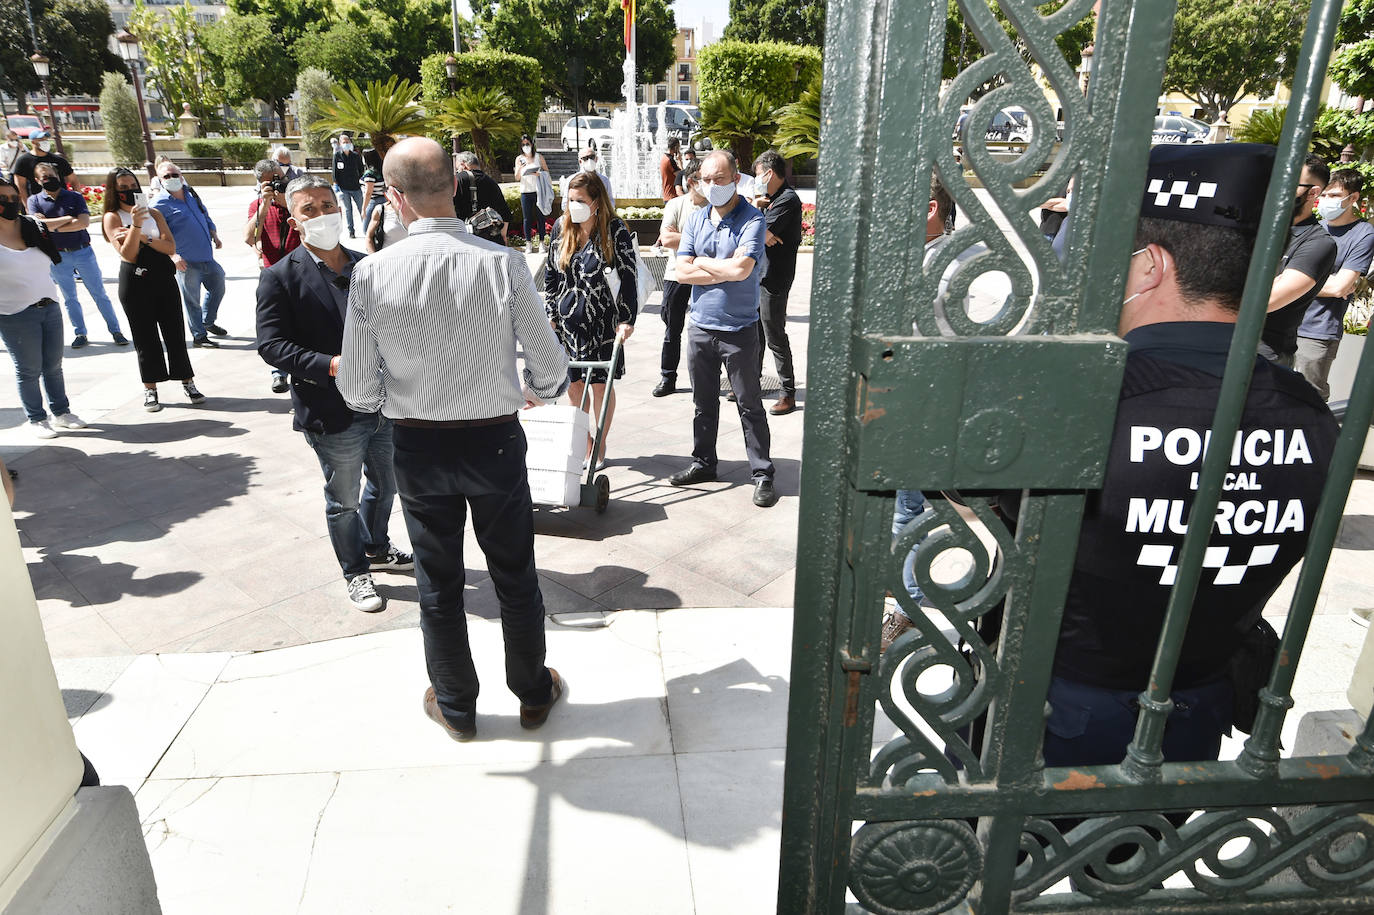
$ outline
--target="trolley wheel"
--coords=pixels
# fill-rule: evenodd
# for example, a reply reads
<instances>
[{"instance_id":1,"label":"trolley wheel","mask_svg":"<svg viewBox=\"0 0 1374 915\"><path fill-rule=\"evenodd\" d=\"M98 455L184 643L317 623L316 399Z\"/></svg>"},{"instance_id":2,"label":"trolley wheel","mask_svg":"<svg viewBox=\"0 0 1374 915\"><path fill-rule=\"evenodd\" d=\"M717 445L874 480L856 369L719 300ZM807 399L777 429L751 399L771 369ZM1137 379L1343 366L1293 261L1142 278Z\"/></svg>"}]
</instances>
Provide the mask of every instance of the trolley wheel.
<instances>
[{"instance_id":1,"label":"trolley wheel","mask_svg":"<svg viewBox=\"0 0 1374 915\"><path fill-rule=\"evenodd\" d=\"M595 478L594 483L596 493L595 510L597 514L604 513L608 505L610 494L610 484L607 475L600 475Z\"/></svg>"}]
</instances>

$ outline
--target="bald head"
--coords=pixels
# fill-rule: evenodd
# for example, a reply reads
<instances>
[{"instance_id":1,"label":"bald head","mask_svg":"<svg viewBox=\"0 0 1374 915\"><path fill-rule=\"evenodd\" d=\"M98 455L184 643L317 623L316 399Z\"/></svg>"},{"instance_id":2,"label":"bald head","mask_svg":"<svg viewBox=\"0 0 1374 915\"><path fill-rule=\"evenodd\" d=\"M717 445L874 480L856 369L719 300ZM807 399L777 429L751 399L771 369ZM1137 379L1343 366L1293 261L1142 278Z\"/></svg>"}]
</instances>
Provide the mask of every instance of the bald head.
<instances>
[{"instance_id":1,"label":"bald head","mask_svg":"<svg viewBox=\"0 0 1374 915\"><path fill-rule=\"evenodd\" d=\"M415 137L402 140L389 150L384 161L384 177L388 185L403 195L405 204L418 218L454 217L453 196L455 192L455 175L449 154L436 141L422 137Z\"/></svg>"}]
</instances>

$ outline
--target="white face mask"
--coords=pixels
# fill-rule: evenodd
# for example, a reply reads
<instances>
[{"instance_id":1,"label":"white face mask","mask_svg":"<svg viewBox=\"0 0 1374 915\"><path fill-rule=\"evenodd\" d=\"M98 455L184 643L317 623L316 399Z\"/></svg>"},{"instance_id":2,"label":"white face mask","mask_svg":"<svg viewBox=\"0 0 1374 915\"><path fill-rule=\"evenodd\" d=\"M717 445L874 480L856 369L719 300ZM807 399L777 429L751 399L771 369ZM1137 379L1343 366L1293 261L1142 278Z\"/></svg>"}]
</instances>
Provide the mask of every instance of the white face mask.
<instances>
[{"instance_id":1,"label":"white face mask","mask_svg":"<svg viewBox=\"0 0 1374 915\"><path fill-rule=\"evenodd\" d=\"M41 140L37 144L39 150L44 153L47 153L52 151L54 145L51 141Z\"/></svg>"},{"instance_id":2,"label":"white face mask","mask_svg":"<svg viewBox=\"0 0 1374 915\"><path fill-rule=\"evenodd\" d=\"M523 153L527 156L531 156L533 151L531 146L527 145L522 147Z\"/></svg>"},{"instance_id":3,"label":"white face mask","mask_svg":"<svg viewBox=\"0 0 1374 915\"><path fill-rule=\"evenodd\" d=\"M727 185L711 184L707 186L707 196L708 200L713 207L720 207L729 204L734 198L736 194L736 185L732 183Z\"/></svg>"},{"instance_id":4,"label":"white face mask","mask_svg":"<svg viewBox=\"0 0 1374 915\"><path fill-rule=\"evenodd\" d=\"M581 224L586 222L592 217L592 208L589 204L578 201L569 201L568 207L569 217L574 224Z\"/></svg>"},{"instance_id":5,"label":"white face mask","mask_svg":"<svg viewBox=\"0 0 1374 915\"><path fill-rule=\"evenodd\" d=\"M581 171L588 173L595 173L597 169L596 161L588 159L581 162Z\"/></svg>"},{"instance_id":6,"label":"white face mask","mask_svg":"<svg viewBox=\"0 0 1374 915\"><path fill-rule=\"evenodd\" d=\"M15 140L7 140L5 145L11 148L15 148L18 146L18 142Z\"/></svg>"},{"instance_id":7,"label":"white face mask","mask_svg":"<svg viewBox=\"0 0 1374 915\"><path fill-rule=\"evenodd\" d=\"M1324 220L1329 221L1340 217L1345 211L1348 205L1348 201L1351 195L1337 199L1325 197L1319 198L1317 205L1318 215Z\"/></svg>"},{"instance_id":8,"label":"white face mask","mask_svg":"<svg viewBox=\"0 0 1374 915\"><path fill-rule=\"evenodd\" d=\"M332 250L338 245L342 227L342 217L340 213L334 212L320 215L297 223L297 229L304 243L314 248L322 250Z\"/></svg>"},{"instance_id":9,"label":"white face mask","mask_svg":"<svg viewBox=\"0 0 1374 915\"><path fill-rule=\"evenodd\" d=\"M344 152L348 152L352 151L353 147L350 143L342 143L339 148Z\"/></svg>"},{"instance_id":10,"label":"white face mask","mask_svg":"<svg viewBox=\"0 0 1374 915\"><path fill-rule=\"evenodd\" d=\"M182 191L184 184L183 179L178 176L170 176L162 179L162 187L169 193L177 193Z\"/></svg>"}]
</instances>

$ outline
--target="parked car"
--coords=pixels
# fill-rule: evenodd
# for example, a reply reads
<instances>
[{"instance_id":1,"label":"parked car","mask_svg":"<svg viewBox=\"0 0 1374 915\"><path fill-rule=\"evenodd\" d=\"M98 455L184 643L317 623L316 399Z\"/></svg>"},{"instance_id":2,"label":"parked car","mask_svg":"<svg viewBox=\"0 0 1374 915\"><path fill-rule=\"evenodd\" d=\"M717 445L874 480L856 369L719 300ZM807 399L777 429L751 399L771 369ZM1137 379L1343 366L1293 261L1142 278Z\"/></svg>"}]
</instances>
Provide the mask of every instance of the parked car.
<instances>
[{"instance_id":1,"label":"parked car","mask_svg":"<svg viewBox=\"0 0 1374 915\"><path fill-rule=\"evenodd\" d=\"M990 142L1030 142L1033 130L1032 122L1024 108L1013 106L995 112L985 131L984 140ZM961 111L952 139L957 143L961 142L961 136L973 106L965 106Z\"/></svg>"},{"instance_id":2,"label":"parked car","mask_svg":"<svg viewBox=\"0 0 1374 915\"><path fill-rule=\"evenodd\" d=\"M701 114L698 107L679 102L666 102L648 106L645 110L647 120L639 127L658 138L660 123L664 125L667 137L675 137L684 142L690 142L700 129Z\"/></svg>"},{"instance_id":3,"label":"parked car","mask_svg":"<svg viewBox=\"0 0 1374 915\"><path fill-rule=\"evenodd\" d=\"M599 149L607 148L612 142L612 126L609 118L593 116L580 116L567 120L561 131L561 146L568 151L576 151L579 147L584 148L593 140Z\"/></svg>"},{"instance_id":4,"label":"parked car","mask_svg":"<svg viewBox=\"0 0 1374 915\"><path fill-rule=\"evenodd\" d=\"M12 114L5 118L8 129L14 130L21 138L28 139L32 133L41 130L51 132L51 126L36 116L24 114Z\"/></svg>"},{"instance_id":5,"label":"parked car","mask_svg":"<svg viewBox=\"0 0 1374 915\"><path fill-rule=\"evenodd\" d=\"M1169 143L1196 144L1205 143L1211 129L1209 125L1202 121L1178 115L1165 115L1155 117L1151 145Z\"/></svg>"}]
</instances>

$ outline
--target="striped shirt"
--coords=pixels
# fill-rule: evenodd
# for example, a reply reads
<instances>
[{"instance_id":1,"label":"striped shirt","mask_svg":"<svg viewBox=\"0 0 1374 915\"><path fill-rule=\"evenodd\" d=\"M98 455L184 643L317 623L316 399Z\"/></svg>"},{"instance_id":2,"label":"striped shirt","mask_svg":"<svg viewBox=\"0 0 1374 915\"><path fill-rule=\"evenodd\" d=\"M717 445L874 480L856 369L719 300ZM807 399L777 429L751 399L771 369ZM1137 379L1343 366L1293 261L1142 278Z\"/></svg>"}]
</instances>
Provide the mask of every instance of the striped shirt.
<instances>
[{"instance_id":1,"label":"striped shirt","mask_svg":"<svg viewBox=\"0 0 1374 915\"><path fill-rule=\"evenodd\" d=\"M357 263L353 270L337 386L348 405L357 412L381 412L389 418L440 421L483 419L514 413L526 404L515 359L517 339L525 353L524 383L543 400L553 400L568 387L567 357L551 328L522 255L473 237L456 218L425 218L411 223L407 238Z\"/></svg>"}]
</instances>

